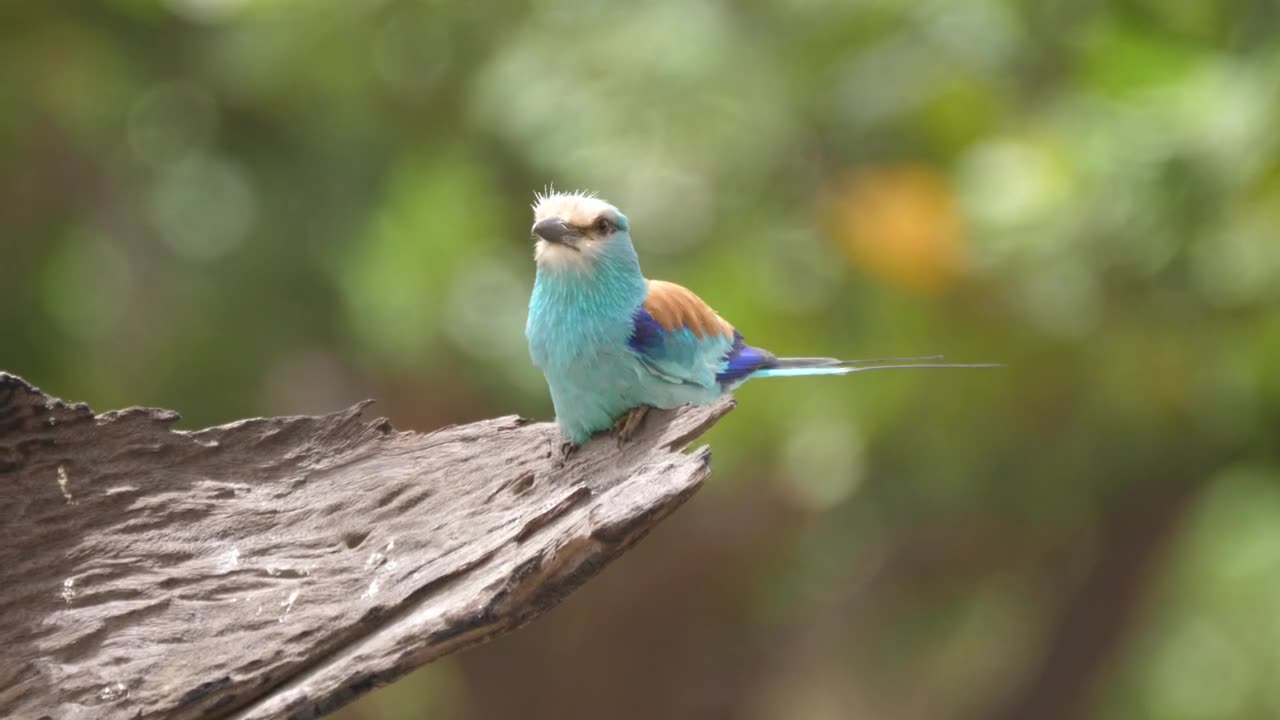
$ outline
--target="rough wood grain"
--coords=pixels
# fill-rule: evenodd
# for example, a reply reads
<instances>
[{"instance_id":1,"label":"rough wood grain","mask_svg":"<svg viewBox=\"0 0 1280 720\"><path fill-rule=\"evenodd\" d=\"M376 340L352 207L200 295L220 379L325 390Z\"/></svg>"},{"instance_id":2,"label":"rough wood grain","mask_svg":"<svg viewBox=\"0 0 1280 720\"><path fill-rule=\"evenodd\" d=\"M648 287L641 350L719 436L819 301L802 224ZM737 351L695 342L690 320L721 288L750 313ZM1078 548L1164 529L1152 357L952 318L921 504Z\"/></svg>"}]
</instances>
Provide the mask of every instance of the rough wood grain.
<instances>
[{"instance_id":1,"label":"rough wood grain","mask_svg":"<svg viewBox=\"0 0 1280 720\"><path fill-rule=\"evenodd\" d=\"M86 406L53 399L15 376L0 374L0 716L22 718L316 718L424 663L527 622L597 572L691 495L710 471L707 447L686 455L680 450L730 409L733 403L651 414L640 434L621 449L612 437L597 438L561 465L554 426L506 417L429 433L395 432L386 420L362 420L363 405L322 417L255 418L195 432L172 430L175 412L136 408L96 415Z\"/></svg>"}]
</instances>

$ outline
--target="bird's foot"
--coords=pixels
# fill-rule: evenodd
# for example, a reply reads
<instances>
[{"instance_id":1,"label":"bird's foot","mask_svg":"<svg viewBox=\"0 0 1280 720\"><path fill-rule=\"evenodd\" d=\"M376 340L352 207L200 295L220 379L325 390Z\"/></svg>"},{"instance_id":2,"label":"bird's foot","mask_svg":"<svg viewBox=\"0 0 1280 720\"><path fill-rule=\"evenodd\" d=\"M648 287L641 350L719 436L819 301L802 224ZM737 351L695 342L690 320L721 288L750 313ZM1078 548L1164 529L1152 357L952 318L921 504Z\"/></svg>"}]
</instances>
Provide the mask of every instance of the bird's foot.
<instances>
[{"instance_id":1,"label":"bird's foot","mask_svg":"<svg viewBox=\"0 0 1280 720\"><path fill-rule=\"evenodd\" d=\"M559 446L557 452L557 460L562 465L567 462L578 448L573 442L565 440Z\"/></svg>"},{"instance_id":2,"label":"bird's foot","mask_svg":"<svg viewBox=\"0 0 1280 720\"><path fill-rule=\"evenodd\" d=\"M621 447L632 439L641 426L651 406L643 405L631 409L614 423L613 429L616 434L618 446Z\"/></svg>"}]
</instances>

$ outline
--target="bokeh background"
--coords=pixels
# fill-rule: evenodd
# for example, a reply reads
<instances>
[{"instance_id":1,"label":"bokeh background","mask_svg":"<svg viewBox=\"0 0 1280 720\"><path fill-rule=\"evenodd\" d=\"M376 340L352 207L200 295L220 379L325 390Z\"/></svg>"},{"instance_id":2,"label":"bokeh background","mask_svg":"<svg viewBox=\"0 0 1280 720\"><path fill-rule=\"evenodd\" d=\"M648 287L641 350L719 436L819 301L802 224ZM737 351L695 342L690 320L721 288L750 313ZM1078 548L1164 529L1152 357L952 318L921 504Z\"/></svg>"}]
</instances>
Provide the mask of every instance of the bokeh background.
<instances>
[{"instance_id":1,"label":"bokeh background","mask_svg":"<svg viewBox=\"0 0 1280 720\"><path fill-rule=\"evenodd\" d=\"M594 189L628 213L647 273L692 286L753 340L790 354L860 357L941 352L956 360L1005 361L1004 371L924 371L751 383L739 391L740 407L709 433L715 469L706 488L636 549L531 627L434 664L340 711L345 720L540 718L1247 719L1280 716L1280 14L1276 1L790 0L775 2L109 0L3 3L0 19L0 367L99 411L138 403L178 409L192 428L252 415L327 412L368 396L398 427L424 430L506 413L551 417L543 380L527 359L522 329L532 277L529 204L543 187Z\"/></svg>"}]
</instances>

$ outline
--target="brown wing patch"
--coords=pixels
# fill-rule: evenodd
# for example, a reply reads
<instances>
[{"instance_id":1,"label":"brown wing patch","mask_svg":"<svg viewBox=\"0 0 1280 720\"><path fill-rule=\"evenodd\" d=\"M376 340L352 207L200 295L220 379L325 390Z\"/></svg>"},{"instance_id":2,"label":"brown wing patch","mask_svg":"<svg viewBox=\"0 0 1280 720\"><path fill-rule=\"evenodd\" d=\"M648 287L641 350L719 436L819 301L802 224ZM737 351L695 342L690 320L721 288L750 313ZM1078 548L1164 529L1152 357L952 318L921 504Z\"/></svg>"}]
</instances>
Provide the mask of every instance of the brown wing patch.
<instances>
[{"instance_id":1,"label":"brown wing patch","mask_svg":"<svg viewBox=\"0 0 1280 720\"><path fill-rule=\"evenodd\" d=\"M673 283L656 280L648 280L648 292L642 307L666 330L672 331L686 326L700 338L713 333L732 337L733 327L691 291Z\"/></svg>"}]
</instances>

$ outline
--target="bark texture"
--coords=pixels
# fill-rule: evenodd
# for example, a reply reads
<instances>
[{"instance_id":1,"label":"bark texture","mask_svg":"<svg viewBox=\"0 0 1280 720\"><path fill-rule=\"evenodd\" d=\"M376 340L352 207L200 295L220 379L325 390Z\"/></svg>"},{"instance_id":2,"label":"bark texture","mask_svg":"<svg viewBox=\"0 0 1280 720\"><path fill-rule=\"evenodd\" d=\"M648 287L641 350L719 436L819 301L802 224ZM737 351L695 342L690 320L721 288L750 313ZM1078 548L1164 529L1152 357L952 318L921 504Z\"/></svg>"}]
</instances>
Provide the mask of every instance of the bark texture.
<instances>
[{"instance_id":1,"label":"bark texture","mask_svg":"<svg viewBox=\"0 0 1280 720\"><path fill-rule=\"evenodd\" d=\"M386 420L364 420L363 405L322 417L255 418L194 432L175 430L172 411L135 408L95 415L87 406L53 399L14 375L0 375L0 716L27 718L313 718L440 656L519 626L550 607L629 547L692 494L709 473L709 449L682 453L682 448L732 408L732 402L651 414L636 437L621 449L612 436L598 437L562 463L555 426L508 416L426 434L394 431Z\"/></svg>"}]
</instances>

